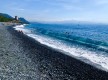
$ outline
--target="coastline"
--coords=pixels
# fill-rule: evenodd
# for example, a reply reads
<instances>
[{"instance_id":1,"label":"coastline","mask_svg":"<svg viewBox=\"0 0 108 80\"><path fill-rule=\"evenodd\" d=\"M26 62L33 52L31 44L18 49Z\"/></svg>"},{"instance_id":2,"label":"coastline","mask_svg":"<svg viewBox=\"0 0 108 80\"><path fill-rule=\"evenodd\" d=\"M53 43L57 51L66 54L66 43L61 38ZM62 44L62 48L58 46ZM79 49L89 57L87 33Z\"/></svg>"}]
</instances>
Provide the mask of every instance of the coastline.
<instances>
[{"instance_id":1,"label":"coastline","mask_svg":"<svg viewBox=\"0 0 108 80\"><path fill-rule=\"evenodd\" d=\"M69 79L73 79L75 78L77 80L82 80L86 79L85 80L89 79L102 80L102 79L106 80L108 79L107 75L108 77L108 72L103 71L94 67L79 60L64 54L62 52L56 51L56 50L42 44L36 41L32 38L25 35L16 31L11 27L8 27L8 31L15 36L16 36L23 42L23 46L29 49L30 50L30 54L26 54L33 62L37 64L38 63L42 65L39 65L45 68L45 70L47 69L46 73L50 75L51 80L54 79L56 78L54 77L59 77L56 79L59 79L60 73L61 72L64 74L62 75L66 75L68 76L68 80ZM52 72L56 69L58 69L59 74L57 75L55 72L56 76L52 75L51 72L54 73ZM41 64L41 61L43 61L43 64ZM51 68L53 69L48 69L48 67ZM64 76L64 78L67 78L66 76ZM24 45L29 44L26 46ZM60 67L60 72L59 70ZM32 55L31 53L32 51ZM44 71L43 69L42 71ZM63 76L61 77L63 78ZM49 71L50 70L52 71Z\"/></svg>"},{"instance_id":2,"label":"coastline","mask_svg":"<svg viewBox=\"0 0 108 80\"><path fill-rule=\"evenodd\" d=\"M79 60L69 56L49 47L42 44L36 41L32 38L25 35L15 30L14 29L11 25L7 25L3 26L0 25L0 40L3 45L0 46L0 52L1 50L0 57L1 55L0 62L0 78L4 80L4 79L8 79L15 80L13 79L32 80L108 80L108 72L103 71L94 67Z\"/></svg>"},{"instance_id":3,"label":"coastline","mask_svg":"<svg viewBox=\"0 0 108 80\"><path fill-rule=\"evenodd\" d=\"M18 26L13 27L16 31L20 33L24 33L24 36L29 37L29 39L35 40L33 42L33 43L36 42L38 42L42 45L47 47L48 48L52 49L65 55L67 55L79 60L88 64L102 70L108 72L108 69L107 68L102 66L102 64L100 64L96 63L91 60L90 60L85 57L76 57L75 55L69 54L72 52L68 52L59 48L56 48L52 46L51 48L51 46L44 43L44 39L43 41L38 40L34 35L34 37L31 35L32 36L28 35L33 33L30 33L32 32L28 30L28 31L20 28L24 28L24 25L16 25ZM27 25L26 23L25 25ZM24 30L24 31L23 32L23 30ZM27 31L27 32L26 33L26 31ZM37 37L38 37L38 36L37 35ZM41 38L40 37L40 39L41 39ZM48 38L48 40L49 40L49 39ZM45 41L46 41L46 40L45 39ZM52 44L53 44L53 43L52 42ZM59 45L58 44L58 46L59 46ZM62 47L62 46L61 45L61 47ZM67 47L68 47L68 46L67 45ZM65 49L65 48L64 47L64 49ZM94 49L95 49L95 48L94 47ZM92 56L93 56L93 55L92 54Z\"/></svg>"}]
</instances>

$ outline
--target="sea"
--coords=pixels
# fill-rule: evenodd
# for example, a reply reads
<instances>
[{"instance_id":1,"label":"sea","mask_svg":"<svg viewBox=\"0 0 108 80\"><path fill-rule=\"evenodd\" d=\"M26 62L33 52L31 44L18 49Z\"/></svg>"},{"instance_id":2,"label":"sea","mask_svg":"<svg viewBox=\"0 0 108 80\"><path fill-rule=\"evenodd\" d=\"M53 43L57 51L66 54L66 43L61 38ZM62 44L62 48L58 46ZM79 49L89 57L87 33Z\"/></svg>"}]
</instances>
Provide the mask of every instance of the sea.
<instances>
[{"instance_id":1,"label":"sea","mask_svg":"<svg viewBox=\"0 0 108 80\"><path fill-rule=\"evenodd\" d=\"M30 37L31 37L43 45L45 45L61 52L66 55L73 57L86 63L103 70L108 71L108 24L88 23L40 23L34 22L30 24L18 25L14 27L16 29L14 30L19 30L23 31L24 34Z\"/></svg>"}]
</instances>

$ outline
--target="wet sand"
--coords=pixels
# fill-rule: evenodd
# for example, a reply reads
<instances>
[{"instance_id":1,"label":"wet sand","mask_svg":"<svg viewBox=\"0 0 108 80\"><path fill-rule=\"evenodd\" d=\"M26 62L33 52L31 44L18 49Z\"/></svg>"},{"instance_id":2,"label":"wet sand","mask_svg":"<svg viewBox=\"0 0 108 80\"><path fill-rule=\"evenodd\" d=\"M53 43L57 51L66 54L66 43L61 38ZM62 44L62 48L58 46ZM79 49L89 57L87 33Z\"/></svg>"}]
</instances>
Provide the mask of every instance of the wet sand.
<instances>
[{"instance_id":1,"label":"wet sand","mask_svg":"<svg viewBox=\"0 0 108 80\"><path fill-rule=\"evenodd\" d=\"M0 26L0 79L5 80L108 80L108 72L103 71L96 68L83 62L57 51L46 46L41 44L33 39L23 34L16 31L11 27Z\"/></svg>"}]
</instances>

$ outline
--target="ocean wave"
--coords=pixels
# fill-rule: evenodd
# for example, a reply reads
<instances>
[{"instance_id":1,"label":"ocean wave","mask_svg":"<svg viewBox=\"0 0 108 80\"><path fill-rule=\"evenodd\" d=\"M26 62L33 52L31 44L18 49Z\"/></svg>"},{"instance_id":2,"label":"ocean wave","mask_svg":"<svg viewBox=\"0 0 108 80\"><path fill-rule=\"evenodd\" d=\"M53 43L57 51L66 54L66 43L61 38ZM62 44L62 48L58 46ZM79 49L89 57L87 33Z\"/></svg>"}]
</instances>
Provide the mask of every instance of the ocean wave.
<instances>
[{"instance_id":1,"label":"ocean wave","mask_svg":"<svg viewBox=\"0 0 108 80\"><path fill-rule=\"evenodd\" d=\"M46 35L50 37L52 37L63 40L67 41L71 43L82 45L90 48L99 49L97 50L108 52L108 43L100 41L98 41L86 38L80 37L70 34L59 33L57 32L49 31L42 29L38 29L38 31L42 34Z\"/></svg>"},{"instance_id":2,"label":"ocean wave","mask_svg":"<svg viewBox=\"0 0 108 80\"><path fill-rule=\"evenodd\" d=\"M108 70L108 56L101 54L97 54L96 52L87 50L88 49L83 50L85 49L74 46L71 46L67 45L60 40L58 40L46 37L40 36L33 34L29 34L27 35L33 38L42 44L46 45L59 50L65 52L67 55L77 57L75 58L85 59L83 58L87 59L92 62L96 64L92 64L94 65L99 68L101 67L99 66L101 66L106 69ZM86 59L85 62L87 61Z\"/></svg>"},{"instance_id":3,"label":"ocean wave","mask_svg":"<svg viewBox=\"0 0 108 80\"><path fill-rule=\"evenodd\" d=\"M66 44L63 40L49 37L47 36L40 35L32 33L31 32L30 30L23 27L24 25L22 27L22 24L19 28L19 26L15 27L15 30L22 30L24 33L25 34L30 37L34 38L34 39L42 44L43 44L58 50L61 51L67 55L71 56L75 56L74 57L81 60L94 66L98 68L100 68L104 70L108 71L108 55L104 54L105 52L100 51L96 51L92 50L94 51L87 49L89 48L84 48L80 46L70 45ZM99 46L97 47L104 48L105 48L105 47L97 45Z\"/></svg>"},{"instance_id":4,"label":"ocean wave","mask_svg":"<svg viewBox=\"0 0 108 80\"><path fill-rule=\"evenodd\" d=\"M13 28L18 31L22 31L24 34L28 34L32 32L30 30L25 28L25 24L21 25L17 25Z\"/></svg>"}]
</instances>

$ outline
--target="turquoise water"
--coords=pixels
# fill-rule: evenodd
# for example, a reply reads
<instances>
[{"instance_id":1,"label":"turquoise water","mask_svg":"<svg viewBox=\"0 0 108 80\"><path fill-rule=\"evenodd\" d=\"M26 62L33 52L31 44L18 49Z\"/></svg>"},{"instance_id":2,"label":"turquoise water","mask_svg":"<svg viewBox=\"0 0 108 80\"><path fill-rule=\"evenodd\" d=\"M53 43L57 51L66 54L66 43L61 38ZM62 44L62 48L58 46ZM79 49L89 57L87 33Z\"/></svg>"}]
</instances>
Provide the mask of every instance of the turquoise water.
<instances>
[{"instance_id":1,"label":"turquoise water","mask_svg":"<svg viewBox=\"0 0 108 80\"><path fill-rule=\"evenodd\" d=\"M85 62L93 65L99 68L101 68L107 70L108 70L108 25L100 24L79 24L75 23L71 24L45 24L37 23L33 23L29 25L27 25L24 27L18 27L17 25L16 29L18 30L18 29L22 30L25 34L31 37L40 42L40 43L56 49L61 51L70 56L74 56L76 58L81 60Z\"/></svg>"},{"instance_id":2,"label":"turquoise water","mask_svg":"<svg viewBox=\"0 0 108 80\"><path fill-rule=\"evenodd\" d=\"M108 25L103 25L95 24L89 25L91 24L69 24L71 25L67 24L62 25L58 24L34 24L36 23L32 24L26 27L26 28L34 30L33 31L33 33L35 33L39 35L44 35L50 37L52 37L56 39L62 40L68 43L74 44L77 43L75 44L80 44L87 47L95 48L98 49L96 48L103 50L107 52L107 49L99 48L99 46L108 47Z\"/></svg>"}]
</instances>

